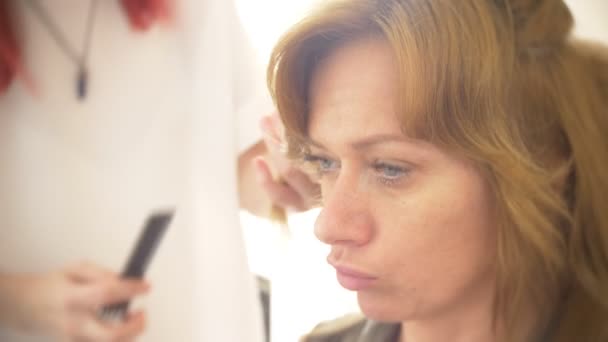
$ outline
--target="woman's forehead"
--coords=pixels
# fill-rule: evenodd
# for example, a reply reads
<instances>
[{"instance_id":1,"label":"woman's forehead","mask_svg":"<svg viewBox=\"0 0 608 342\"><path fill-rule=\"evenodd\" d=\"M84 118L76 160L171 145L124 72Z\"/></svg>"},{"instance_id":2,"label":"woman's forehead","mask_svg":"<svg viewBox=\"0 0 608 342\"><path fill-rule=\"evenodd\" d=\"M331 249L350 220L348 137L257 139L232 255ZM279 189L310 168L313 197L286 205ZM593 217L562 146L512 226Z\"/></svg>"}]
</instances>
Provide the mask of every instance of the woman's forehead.
<instances>
[{"instance_id":1,"label":"woman's forehead","mask_svg":"<svg viewBox=\"0 0 608 342\"><path fill-rule=\"evenodd\" d=\"M308 114L308 133L313 140L318 139L322 140L329 135L352 139L361 135L363 128L366 135L402 135L398 118L396 112L397 98L396 94L398 81L397 72L389 45L381 39L371 39L367 38L347 43L334 51L318 64L314 71L309 91L310 110Z\"/></svg>"},{"instance_id":2,"label":"woman's forehead","mask_svg":"<svg viewBox=\"0 0 608 342\"><path fill-rule=\"evenodd\" d=\"M398 84L398 69L390 45L382 39L374 38L362 38L342 45L334 50L326 57L317 63L313 71L309 89L311 106L320 105L326 102L335 101L337 96L341 97L345 95L356 96L364 98L370 97L372 98L382 93L393 96L396 94L388 94L394 92Z\"/></svg>"}]
</instances>

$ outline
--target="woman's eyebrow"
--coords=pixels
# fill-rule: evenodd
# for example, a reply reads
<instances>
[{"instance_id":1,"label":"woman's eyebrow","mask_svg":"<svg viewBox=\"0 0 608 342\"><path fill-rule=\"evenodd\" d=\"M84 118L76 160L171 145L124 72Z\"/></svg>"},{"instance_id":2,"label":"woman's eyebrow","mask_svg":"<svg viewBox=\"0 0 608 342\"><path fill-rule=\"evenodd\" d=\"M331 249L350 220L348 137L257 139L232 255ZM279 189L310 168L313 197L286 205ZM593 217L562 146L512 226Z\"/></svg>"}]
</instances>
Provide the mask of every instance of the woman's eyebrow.
<instances>
[{"instance_id":1,"label":"woman's eyebrow","mask_svg":"<svg viewBox=\"0 0 608 342\"><path fill-rule=\"evenodd\" d=\"M386 134L378 134L376 135L372 135L351 143L350 145L353 149L358 150L363 150L368 149L376 145L386 143L413 143L413 140L407 138L402 135Z\"/></svg>"},{"instance_id":2,"label":"woman's eyebrow","mask_svg":"<svg viewBox=\"0 0 608 342\"><path fill-rule=\"evenodd\" d=\"M349 145L352 149L357 150L363 150L368 149L376 145L384 143L404 143L412 145L420 145L421 142L416 140L407 138L402 135L390 134L377 134L375 135L371 135L355 141L351 142ZM309 137L306 141L307 144L313 147L324 150L328 150L323 144Z\"/></svg>"},{"instance_id":3,"label":"woman's eyebrow","mask_svg":"<svg viewBox=\"0 0 608 342\"><path fill-rule=\"evenodd\" d=\"M319 142L316 141L309 137L308 137L304 143L312 147L323 150L327 150L327 149L324 145Z\"/></svg>"}]
</instances>

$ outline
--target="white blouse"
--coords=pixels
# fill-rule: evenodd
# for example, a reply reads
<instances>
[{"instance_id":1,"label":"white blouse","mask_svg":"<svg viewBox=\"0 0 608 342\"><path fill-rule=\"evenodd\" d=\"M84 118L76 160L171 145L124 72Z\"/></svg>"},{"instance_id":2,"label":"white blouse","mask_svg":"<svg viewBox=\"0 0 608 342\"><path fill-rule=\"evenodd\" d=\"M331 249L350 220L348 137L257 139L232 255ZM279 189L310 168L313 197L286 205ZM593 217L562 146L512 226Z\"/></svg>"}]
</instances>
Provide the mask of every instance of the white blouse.
<instances>
[{"instance_id":1,"label":"white blouse","mask_svg":"<svg viewBox=\"0 0 608 342\"><path fill-rule=\"evenodd\" d=\"M65 55L24 1L16 1L26 66L33 76L39 95L35 96L20 82L14 82L8 92L0 97L0 269L9 272L45 272L85 258L120 272L148 213L155 208L177 207L176 216L149 269L147 277L153 290L144 303L148 314L148 329L141 341L152 342L181 341L261 341L262 328L254 282L248 270L237 213L236 154L258 137L257 118L271 108L269 99L255 95L265 93L262 73L240 27L231 0L177 0L179 7L177 19L172 27L157 26L145 33L132 31L118 1L99 1L91 42L88 98L80 103L75 96L76 67ZM75 50L81 51L89 0L41 0L43 4ZM45 340L25 338L0 331L0 341Z\"/></svg>"}]
</instances>

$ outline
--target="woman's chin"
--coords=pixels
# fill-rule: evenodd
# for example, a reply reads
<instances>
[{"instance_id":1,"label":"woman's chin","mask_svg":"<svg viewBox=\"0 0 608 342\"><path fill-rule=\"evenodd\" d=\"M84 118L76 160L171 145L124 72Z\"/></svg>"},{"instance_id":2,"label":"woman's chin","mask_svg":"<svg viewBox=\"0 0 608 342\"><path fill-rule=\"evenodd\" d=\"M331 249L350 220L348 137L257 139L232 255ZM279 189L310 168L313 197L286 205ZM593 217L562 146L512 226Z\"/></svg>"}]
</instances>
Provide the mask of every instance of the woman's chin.
<instances>
[{"instance_id":1,"label":"woman's chin","mask_svg":"<svg viewBox=\"0 0 608 342\"><path fill-rule=\"evenodd\" d=\"M358 303L362 313L369 319L382 322L400 322L411 318L412 314L407 305L398 301L395 301L394 297L389 298L371 294L362 291L357 293Z\"/></svg>"}]
</instances>

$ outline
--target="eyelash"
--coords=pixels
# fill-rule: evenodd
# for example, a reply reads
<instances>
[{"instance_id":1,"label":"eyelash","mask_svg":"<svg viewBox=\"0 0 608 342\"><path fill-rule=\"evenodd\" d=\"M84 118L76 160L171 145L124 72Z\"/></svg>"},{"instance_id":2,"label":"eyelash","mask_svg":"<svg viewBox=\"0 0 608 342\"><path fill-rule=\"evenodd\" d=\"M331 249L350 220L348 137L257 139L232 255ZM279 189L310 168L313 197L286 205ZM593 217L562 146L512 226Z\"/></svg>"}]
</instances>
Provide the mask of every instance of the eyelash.
<instances>
[{"instance_id":1,"label":"eyelash","mask_svg":"<svg viewBox=\"0 0 608 342\"><path fill-rule=\"evenodd\" d=\"M328 158L318 155L309 154L305 154L303 159L306 163L311 164L312 164L317 175L320 177L329 173L330 171L322 168L322 163L327 162L336 162Z\"/></svg>"},{"instance_id":2,"label":"eyelash","mask_svg":"<svg viewBox=\"0 0 608 342\"><path fill-rule=\"evenodd\" d=\"M395 186L399 184L403 179L408 174L409 170L403 167L395 165L382 162L374 162L373 167L374 171L380 175L378 178L381 183L388 186ZM388 176L383 172L387 171L396 172L398 175Z\"/></svg>"},{"instance_id":3,"label":"eyelash","mask_svg":"<svg viewBox=\"0 0 608 342\"><path fill-rule=\"evenodd\" d=\"M410 171L408 168L396 165L378 161L374 161L371 166L377 176L378 181L382 184L388 186L396 186L407 176ZM315 173L320 177L327 175L340 167L338 162L324 156L311 154L305 154L303 158L305 162L313 165ZM336 163L338 166L331 169L329 166L324 168L321 163ZM397 173L397 175L393 175L387 176L386 173L388 171L392 173Z\"/></svg>"}]
</instances>

